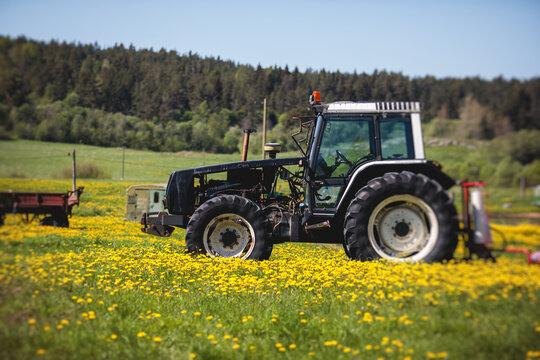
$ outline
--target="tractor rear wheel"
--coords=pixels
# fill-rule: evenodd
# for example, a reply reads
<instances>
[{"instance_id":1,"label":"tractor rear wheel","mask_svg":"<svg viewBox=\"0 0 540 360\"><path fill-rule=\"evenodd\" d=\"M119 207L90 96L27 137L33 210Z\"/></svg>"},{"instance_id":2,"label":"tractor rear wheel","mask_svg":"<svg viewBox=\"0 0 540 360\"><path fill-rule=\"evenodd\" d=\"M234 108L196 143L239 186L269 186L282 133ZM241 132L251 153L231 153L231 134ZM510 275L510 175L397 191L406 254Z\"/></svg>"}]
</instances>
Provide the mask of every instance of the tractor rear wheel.
<instances>
[{"instance_id":1,"label":"tractor rear wheel","mask_svg":"<svg viewBox=\"0 0 540 360\"><path fill-rule=\"evenodd\" d=\"M440 184L424 175L405 171L400 173L388 173L372 180L356 194L347 211L344 224L344 245L349 258L359 260L372 260L382 258L394 259L400 261L418 261L431 262L451 259L457 244L458 228L457 213L452 201Z\"/></svg>"},{"instance_id":2,"label":"tractor rear wheel","mask_svg":"<svg viewBox=\"0 0 540 360\"><path fill-rule=\"evenodd\" d=\"M267 239L267 219L263 211L251 200L235 195L222 195L209 200L201 205L193 214L186 229L186 245L189 252L207 254L212 257L238 257L244 259L265 259L269 258Z\"/></svg>"}]
</instances>

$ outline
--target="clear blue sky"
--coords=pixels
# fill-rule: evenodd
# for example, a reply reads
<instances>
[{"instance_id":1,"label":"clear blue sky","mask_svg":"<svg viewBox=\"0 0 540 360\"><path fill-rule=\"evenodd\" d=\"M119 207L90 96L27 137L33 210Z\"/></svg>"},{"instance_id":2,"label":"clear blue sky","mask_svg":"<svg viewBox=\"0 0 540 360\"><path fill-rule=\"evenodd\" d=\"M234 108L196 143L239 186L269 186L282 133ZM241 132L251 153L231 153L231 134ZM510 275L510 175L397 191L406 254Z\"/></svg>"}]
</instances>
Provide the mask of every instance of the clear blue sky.
<instances>
[{"instance_id":1,"label":"clear blue sky","mask_svg":"<svg viewBox=\"0 0 540 360\"><path fill-rule=\"evenodd\" d=\"M412 76L460 77L479 76L488 79L498 76L523 79L540 76L540 0L444 1L315 1L237 1L233 0L211 1L148 1L9 0L0 0L0 35L16 36L23 35L29 38L48 41L52 39L71 42L94 43L106 48L115 44L133 45L137 48L173 49L182 54L192 51L203 56L214 56L244 64L298 68L302 71L308 68L370 73L375 69L399 72Z\"/></svg>"}]
</instances>

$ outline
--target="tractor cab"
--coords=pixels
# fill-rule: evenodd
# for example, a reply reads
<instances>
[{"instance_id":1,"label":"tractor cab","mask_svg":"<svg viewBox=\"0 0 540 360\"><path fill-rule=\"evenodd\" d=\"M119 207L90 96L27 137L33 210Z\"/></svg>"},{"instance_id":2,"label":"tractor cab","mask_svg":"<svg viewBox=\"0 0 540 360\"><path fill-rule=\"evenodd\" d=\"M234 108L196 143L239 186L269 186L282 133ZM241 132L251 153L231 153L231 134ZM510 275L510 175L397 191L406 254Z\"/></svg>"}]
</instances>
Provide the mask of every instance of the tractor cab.
<instances>
[{"instance_id":1,"label":"tractor cab","mask_svg":"<svg viewBox=\"0 0 540 360\"><path fill-rule=\"evenodd\" d=\"M306 175L307 185L305 202L311 211L334 212L351 178L356 175L359 169L382 164L396 164L419 160L425 161L419 113L420 105L416 102L338 102L323 104L319 92L314 92L310 102L316 115L313 131L306 155L308 158Z\"/></svg>"}]
</instances>

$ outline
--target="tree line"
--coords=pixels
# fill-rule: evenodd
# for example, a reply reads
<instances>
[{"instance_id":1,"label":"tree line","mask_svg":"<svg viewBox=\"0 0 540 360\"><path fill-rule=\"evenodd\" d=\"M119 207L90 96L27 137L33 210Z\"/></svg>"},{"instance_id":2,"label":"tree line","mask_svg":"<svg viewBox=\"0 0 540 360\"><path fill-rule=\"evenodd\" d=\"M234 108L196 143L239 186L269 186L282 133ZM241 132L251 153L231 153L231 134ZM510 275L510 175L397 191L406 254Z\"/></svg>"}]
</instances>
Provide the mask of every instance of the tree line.
<instances>
[{"instance_id":1,"label":"tree line","mask_svg":"<svg viewBox=\"0 0 540 360\"><path fill-rule=\"evenodd\" d=\"M78 44L52 41L42 42L19 38L0 37L0 138L21 138L150 149L163 151L200 150L219 152L232 152L238 150L241 128L260 126L262 117L262 100L267 97L270 124L274 129L271 135L279 140L298 125L291 120L292 115L306 114L308 94L315 89L321 91L325 102L340 100L369 101L421 101L423 105L423 120L429 122L435 119L441 123L434 127L447 136L445 119L460 119L463 125L458 127L462 138L490 139L520 130L540 129L540 78L524 80L498 78L487 80L476 77L463 79L449 78L438 79L430 76L412 78L400 73L377 71L370 73L348 73L307 70L301 73L297 68L252 66L210 57L202 57L193 53L179 54L175 51L127 48L122 45L102 49L96 44Z\"/></svg>"}]
</instances>

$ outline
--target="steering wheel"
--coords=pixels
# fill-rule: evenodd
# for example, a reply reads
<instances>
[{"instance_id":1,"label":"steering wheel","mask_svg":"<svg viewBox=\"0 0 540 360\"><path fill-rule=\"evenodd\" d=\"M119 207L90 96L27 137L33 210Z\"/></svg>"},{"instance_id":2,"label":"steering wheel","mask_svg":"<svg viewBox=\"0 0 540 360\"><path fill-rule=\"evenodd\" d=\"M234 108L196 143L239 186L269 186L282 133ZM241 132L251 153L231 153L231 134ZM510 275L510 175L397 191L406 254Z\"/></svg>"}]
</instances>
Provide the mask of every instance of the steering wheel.
<instances>
[{"instance_id":1,"label":"steering wheel","mask_svg":"<svg viewBox=\"0 0 540 360\"><path fill-rule=\"evenodd\" d=\"M358 164L359 164L364 160L370 160L375 159L375 154L371 153L361 157L357 160L352 165L349 170L347 174L348 175L355 169Z\"/></svg>"},{"instance_id":2,"label":"steering wheel","mask_svg":"<svg viewBox=\"0 0 540 360\"><path fill-rule=\"evenodd\" d=\"M352 166L352 163L347 159L343 153L338 150L336 150L336 163L338 164L345 163L349 165L350 166ZM342 161L337 161L340 160Z\"/></svg>"}]
</instances>

